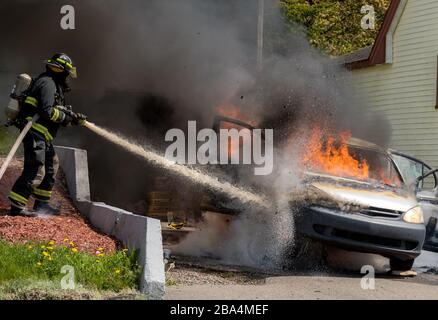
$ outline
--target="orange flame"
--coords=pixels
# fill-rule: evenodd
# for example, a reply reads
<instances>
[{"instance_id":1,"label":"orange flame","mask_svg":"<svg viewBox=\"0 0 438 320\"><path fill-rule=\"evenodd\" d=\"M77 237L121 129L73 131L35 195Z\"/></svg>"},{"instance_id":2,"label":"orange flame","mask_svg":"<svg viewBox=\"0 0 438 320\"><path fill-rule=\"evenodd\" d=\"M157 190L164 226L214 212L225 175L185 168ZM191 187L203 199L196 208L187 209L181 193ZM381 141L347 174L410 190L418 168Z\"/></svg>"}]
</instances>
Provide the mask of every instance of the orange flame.
<instances>
[{"instance_id":1,"label":"orange flame","mask_svg":"<svg viewBox=\"0 0 438 320\"><path fill-rule=\"evenodd\" d=\"M349 152L348 145L347 143L352 134L345 132L340 134L339 139L335 139L333 136L329 136L324 145L321 139L321 132L318 127L312 132L308 146L307 151L302 159L302 163L305 168L317 172L330 174L336 176L354 178L361 180L367 180L369 177L369 166L366 160L356 160Z\"/></svg>"},{"instance_id":2,"label":"orange flame","mask_svg":"<svg viewBox=\"0 0 438 320\"><path fill-rule=\"evenodd\" d=\"M255 127L255 123L253 120L249 119L248 115L244 115L239 108L232 104L226 103L215 108L215 111L220 115L245 122ZM233 139L229 138L228 143L228 154L229 158L238 157L240 149L240 144L231 143ZM223 123L221 129L229 129L236 128L234 124L228 123Z\"/></svg>"},{"instance_id":3,"label":"orange flame","mask_svg":"<svg viewBox=\"0 0 438 320\"><path fill-rule=\"evenodd\" d=\"M247 123L253 126L256 126L256 121L249 116L249 115L242 112L239 108L232 104L228 103L223 103L225 104L220 105L215 108L216 113L223 116L242 121ZM226 125L225 123L223 128L227 128L231 127L227 124Z\"/></svg>"}]
</instances>

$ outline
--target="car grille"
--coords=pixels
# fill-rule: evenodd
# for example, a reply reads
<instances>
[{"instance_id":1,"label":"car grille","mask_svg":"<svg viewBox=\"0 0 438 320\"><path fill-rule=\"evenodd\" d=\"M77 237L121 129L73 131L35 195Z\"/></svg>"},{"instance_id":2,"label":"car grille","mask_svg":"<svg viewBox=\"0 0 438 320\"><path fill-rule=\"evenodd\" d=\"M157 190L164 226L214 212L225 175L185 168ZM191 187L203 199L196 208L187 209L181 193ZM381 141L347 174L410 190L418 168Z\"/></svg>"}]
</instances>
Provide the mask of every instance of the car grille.
<instances>
[{"instance_id":1,"label":"car grille","mask_svg":"<svg viewBox=\"0 0 438 320\"><path fill-rule=\"evenodd\" d=\"M403 213L402 211L393 210L374 207L370 207L361 210L360 213L369 216L376 217L393 218L395 219L400 217Z\"/></svg>"},{"instance_id":2,"label":"car grille","mask_svg":"<svg viewBox=\"0 0 438 320\"><path fill-rule=\"evenodd\" d=\"M358 242L363 242L372 244L376 245L385 246L407 250L415 250L418 246L418 242L414 241L405 241L397 239L392 239L384 237L364 234L338 229L333 229L332 235L336 237L341 238L352 240Z\"/></svg>"}]
</instances>

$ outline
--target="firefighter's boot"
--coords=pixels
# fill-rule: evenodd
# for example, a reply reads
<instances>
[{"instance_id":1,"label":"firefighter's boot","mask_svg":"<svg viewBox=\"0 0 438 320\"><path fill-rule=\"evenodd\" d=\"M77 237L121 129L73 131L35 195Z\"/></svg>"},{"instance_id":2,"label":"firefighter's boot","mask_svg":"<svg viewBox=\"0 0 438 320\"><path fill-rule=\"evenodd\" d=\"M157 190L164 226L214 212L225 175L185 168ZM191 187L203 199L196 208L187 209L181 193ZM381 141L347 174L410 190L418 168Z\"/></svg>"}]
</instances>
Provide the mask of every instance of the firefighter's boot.
<instances>
[{"instance_id":1,"label":"firefighter's boot","mask_svg":"<svg viewBox=\"0 0 438 320\"><path fill-rule=\"evenodd\" d=\"M53 215L60 215L60 211L59 207L54 207L50 205L47 203L36 200L33 208L38 214Z\"/></svg>"},{"instance_id":2,"label":"firefighter's boot","mask_svg":"<svg viewBox=\"0 0 438 320\"><path fill-rule=\"evenodd\" d=\"M35 212L29 211L25 209L20 208L13 206L11 206L11 209L8 215L13 216L33 217L35 217L37 216L37 213Z\"/></svg>"}]
</instances>

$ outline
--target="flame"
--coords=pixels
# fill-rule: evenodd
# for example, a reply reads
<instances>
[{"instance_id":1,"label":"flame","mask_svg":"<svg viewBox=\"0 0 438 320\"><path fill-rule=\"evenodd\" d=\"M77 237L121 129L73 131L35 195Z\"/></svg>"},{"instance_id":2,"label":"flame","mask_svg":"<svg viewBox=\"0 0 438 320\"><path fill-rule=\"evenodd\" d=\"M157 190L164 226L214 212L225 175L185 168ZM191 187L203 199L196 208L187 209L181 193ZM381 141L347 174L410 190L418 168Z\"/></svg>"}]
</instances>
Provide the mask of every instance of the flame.
<instances>
[{"instance_id":1,"label":"flame","mask_svg":"<svg viewBox=\"0 0 438 320\"><path fill-rule=\"evenodd\" d=\"M255 126L255 122L242 112L239 108L232 104L228 103L223 103L225 104L220 105L215 108L216 113L223 116L248 123L252 126ZM230 159L239 156L240 146L240 142L239 144L233 143L231 138L229 138L228 143L228 155ZM235 124L227 123L223 123L220 129L229 129L236 128Z\"/></svg>"},{"instance_id":2,"label":"flame","mask_svg":"<svg viewBox=\"0 0 438 320\"><path fill-rule=\"evenodd\" d=\"M225 103L216 107L215 110L218 115L221 115L227 117L245 122L255 127L257 123L249 115L244 113L236 106L230 103ZM223 128L232 128L233 126L225 123Z\"/></svg>"},{"instance_id":3,"label":"flame","mask_svg":"<svg viewBox=\"0 0 438 320\"><path fill-rule=\"evenodd\" d=\"M312 132L306 152L303 157L302 162L303 165L306 169L322 173L326 173L336 176L354 178L361 180L368 180L369 176L369 166L366 160L356 160L349 152L348 141L351 136L350 132L344 132L340 134L338 139L335 139L334 136L329 136L324 144L321 138L321 131L319 128L315 128Z\"/></svg>"}]
</instances>

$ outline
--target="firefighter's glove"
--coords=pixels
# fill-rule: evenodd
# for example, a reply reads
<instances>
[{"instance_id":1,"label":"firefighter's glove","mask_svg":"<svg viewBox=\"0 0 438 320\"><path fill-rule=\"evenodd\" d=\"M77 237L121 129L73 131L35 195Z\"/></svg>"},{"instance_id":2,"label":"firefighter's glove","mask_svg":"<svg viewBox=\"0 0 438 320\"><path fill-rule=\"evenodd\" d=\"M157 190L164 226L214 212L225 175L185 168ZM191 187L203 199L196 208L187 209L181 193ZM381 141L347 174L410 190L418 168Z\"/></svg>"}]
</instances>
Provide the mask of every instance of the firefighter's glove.
<instances>
[{"instance_id":1,"label":"firefighter's glove","mask_svg":"<svg viewBox=\"0 0 438 320\"><path fill-rule=\"evenodd\" d=\"M75 113L72 120L72 124L75 125L80 125L80 126L84 125L88 117L83 114L79 113Z\"/></svg>"}]
</instances>

